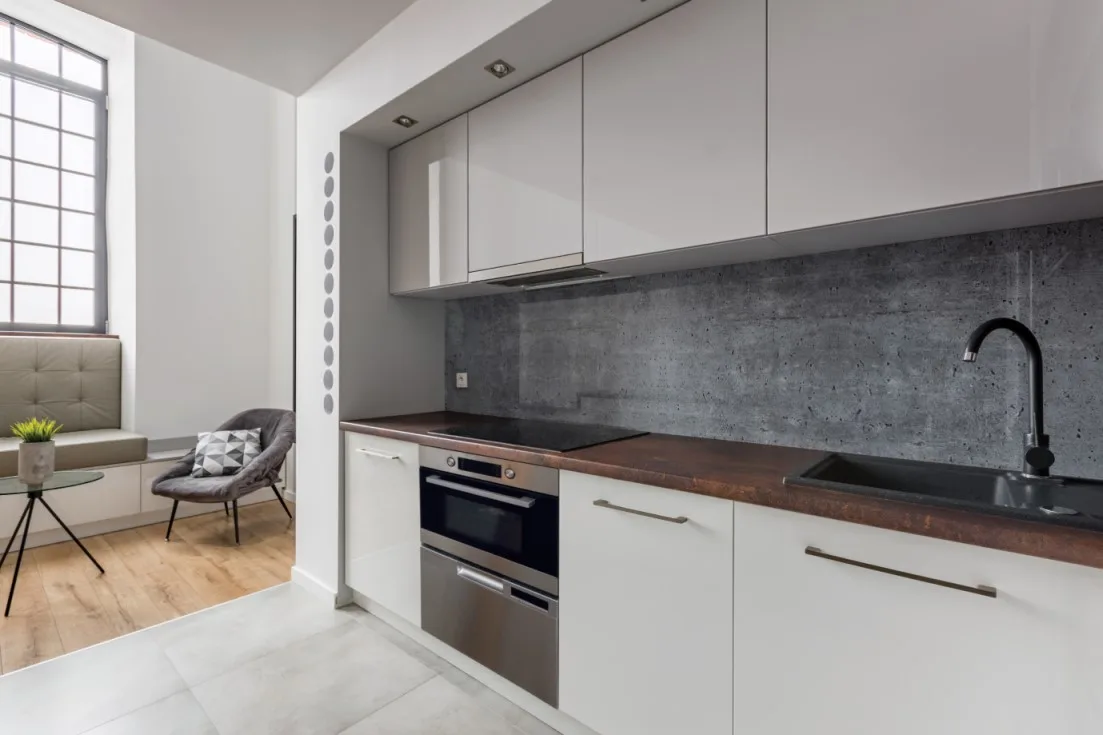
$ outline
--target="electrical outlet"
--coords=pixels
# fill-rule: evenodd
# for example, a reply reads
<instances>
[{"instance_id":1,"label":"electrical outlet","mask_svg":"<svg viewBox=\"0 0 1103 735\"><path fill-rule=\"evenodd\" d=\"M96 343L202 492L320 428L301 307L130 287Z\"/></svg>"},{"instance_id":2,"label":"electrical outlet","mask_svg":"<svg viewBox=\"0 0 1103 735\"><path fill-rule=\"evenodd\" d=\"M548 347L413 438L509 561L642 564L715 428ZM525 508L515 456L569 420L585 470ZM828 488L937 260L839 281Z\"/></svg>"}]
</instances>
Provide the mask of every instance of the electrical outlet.
<instances>
[{"instance_id":1,"label":"electrical outlet","mask_svg":"<svg viewBox=\"0 0 1103 735\"><path fill-rule=\"evenodd\" d=\"M455 377L456 383L456 388L461 389L466 389L468 386L468 376L467 372L457 372Z\"/></svg>"}]
</instances>

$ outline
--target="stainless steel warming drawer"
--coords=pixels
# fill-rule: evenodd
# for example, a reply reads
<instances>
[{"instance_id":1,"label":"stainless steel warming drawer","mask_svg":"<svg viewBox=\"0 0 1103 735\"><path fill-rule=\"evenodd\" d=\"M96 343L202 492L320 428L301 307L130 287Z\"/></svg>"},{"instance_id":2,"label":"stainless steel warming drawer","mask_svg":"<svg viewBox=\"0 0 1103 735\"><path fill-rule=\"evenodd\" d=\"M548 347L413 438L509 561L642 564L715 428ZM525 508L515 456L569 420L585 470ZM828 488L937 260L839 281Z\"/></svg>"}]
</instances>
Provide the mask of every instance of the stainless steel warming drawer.
<instances>
[{"instance_id":1,"label":"stainless steel warming drawer","mask_svg":"<svg viewBox=\"0 0 1103 735\"><path fill-rule=\"evenodd\" d=\"M553 706L558 706L558 603L554 598L454 558L423 547L421 553L422 626L425 631L494 671Z\"/></svg>"}]
</instances>

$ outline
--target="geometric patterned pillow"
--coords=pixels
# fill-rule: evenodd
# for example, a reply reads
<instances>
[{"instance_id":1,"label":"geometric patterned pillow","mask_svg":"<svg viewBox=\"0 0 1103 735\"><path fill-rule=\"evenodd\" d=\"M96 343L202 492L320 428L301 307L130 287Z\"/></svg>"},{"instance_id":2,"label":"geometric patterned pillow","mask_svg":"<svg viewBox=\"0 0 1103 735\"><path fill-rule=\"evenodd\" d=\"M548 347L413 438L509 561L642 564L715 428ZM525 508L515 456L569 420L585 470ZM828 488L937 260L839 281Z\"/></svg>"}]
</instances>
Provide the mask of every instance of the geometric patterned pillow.
<instances>
[{"instance_id":1,"label":"geometric patterned pillow","mask_svg":"<svg viewBox=\"0 0 1103 735\"><path fill-rule=\"evenodd\" d=\"M237 473L259 455L261 451L260 440L261 428L249 430L229 430L199 433L192 473L192 477L206 477L232 475Z\"/></svg>"}]
</instances>

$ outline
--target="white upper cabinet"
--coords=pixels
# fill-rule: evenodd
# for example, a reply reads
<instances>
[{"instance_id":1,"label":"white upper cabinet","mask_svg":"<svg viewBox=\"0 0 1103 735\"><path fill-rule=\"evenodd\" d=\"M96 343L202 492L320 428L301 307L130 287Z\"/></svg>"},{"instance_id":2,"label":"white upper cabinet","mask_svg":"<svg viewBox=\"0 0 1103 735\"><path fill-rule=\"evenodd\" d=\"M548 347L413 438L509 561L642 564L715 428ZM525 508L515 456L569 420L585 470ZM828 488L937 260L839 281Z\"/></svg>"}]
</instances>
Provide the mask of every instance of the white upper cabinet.
<instances>
[{"instance_id":1,"label":"white upper cabinet","mask_svg":"<svg viewBox=\"0 0 1103 735\"><path fill-rule=\"evenodd\" d=\"M768 12L768 232L773 233L989 199L1103 178L1103 138L1098 133L1103 122L1103 5L1095 0L928 0L922 3L899 0L770 0Z\"/></svg>"},{"instance_id":2,"label":"white upper cabinet","mask_svg":"<svg viewBox=\"0 0 1103 735\"><path fill-rule=\"evenodd\" d=\"M560 709L603 735L732 735L732 501L564 471L560 475Z\"/></svg>"},{"instance_id":3,"label":"white upper cabinet","mask_svg":"<svg viewBox=\"0 0 1103 735\"><path fill-rule=\"evenodd\" d=\"M345 503L345 581L348 586L410 622L420 627L421 615L419 446L415 444L386 438L346 432L344 465Z\"/></svg>"},{"instance_id":4,"label":"white upper cabinet","mask_svg":"<svg viewBox=\"0 0 1103 735\"><path fill-rule=\"evenodd\" d=\"M493 275L479 272L519 264L534 264L522 271L573 264L581 262L582 239L582 61L579 57L470 112L470 270L474 281Z\"/></svg>"},{"instance_id":5,"label":"white upper cabinet","mask_svg":"<svg viewBox=\"0 0 1103 735\"><path fill-rule=\"evenodd\" d=\"M1093 735L1103 731L1103 631L1103 571L764 507L736 504L734 529L735 732L771 735L814 733L821 735L959 735ZM951 588L895 574L914 574L968 588ZM968 592L986 587L995 590L995 598ZM845 561L874 565L881 570L857 567ZM807 553L810 548L832 556L828 558Z\"/></svg>"},{"instance_id":6,"label":"white upper cabinet","mask_svg":"<svg viewBox=\"0 0 1103 735\"><path fill-rule=\"evenodd\" d=\"M693 0L584 55L584 192L585 260L591 262L763 235L766 227L766 0Z\"/></svg>"},{"instance_id":7,"label":"white upper cabinet","mask_svg":"<svg viewBox=\"0 0 1103 735\"><path fill-rule=\"evenodd\" d=\"M463 115L391 150L389 155L390 225L390 289L392 293L405 293L440 286L467 282L468 236L468 115Z\"/></svg>"},{"instance_id":8,"label":"white upper cabinet","mask_svg":"<svg viewBox=\"0 0 1103 735\"><path fill-rule=\"evenodd\" d=\"M1103 180L1103 32L1103 3L1098 0L1033 0L1027 4L1031 9L1030 81L1032 152L1032 172L1036 178L1036 188L1047 189Z\"/></svg>"}]
</instances>

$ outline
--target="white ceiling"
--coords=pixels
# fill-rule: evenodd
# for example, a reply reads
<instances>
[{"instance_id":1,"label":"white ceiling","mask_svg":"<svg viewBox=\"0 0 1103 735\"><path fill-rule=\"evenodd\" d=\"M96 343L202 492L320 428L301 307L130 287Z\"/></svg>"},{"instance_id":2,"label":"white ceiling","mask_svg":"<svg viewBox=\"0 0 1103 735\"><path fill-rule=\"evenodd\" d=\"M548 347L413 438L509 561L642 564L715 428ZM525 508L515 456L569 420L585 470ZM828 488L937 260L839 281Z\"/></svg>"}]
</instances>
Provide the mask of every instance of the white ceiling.
<instances>
[{"instance_id":1,"label":"white ceiling","mask_svg":"<svg viewBox=\"0 0 1103 735\"><path fill-rule=\"evenodd\" d=\"M302 93L411 4L415 0L60 0L66 4L100 18L295 95Z\"/></svg>"}]
</instances>

